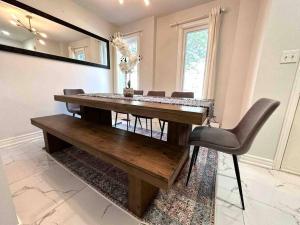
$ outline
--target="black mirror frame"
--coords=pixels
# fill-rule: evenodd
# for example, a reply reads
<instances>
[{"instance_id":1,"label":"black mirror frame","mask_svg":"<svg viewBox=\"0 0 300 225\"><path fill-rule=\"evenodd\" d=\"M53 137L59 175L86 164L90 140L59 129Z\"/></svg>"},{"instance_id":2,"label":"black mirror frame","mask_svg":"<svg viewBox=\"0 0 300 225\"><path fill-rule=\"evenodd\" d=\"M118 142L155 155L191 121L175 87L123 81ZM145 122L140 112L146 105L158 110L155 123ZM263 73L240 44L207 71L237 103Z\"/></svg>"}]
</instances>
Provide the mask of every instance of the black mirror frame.
<instances>
[{"instance_id":1,"label":"black mirror frame","mask_svg":"<svg viewBox=\"0 0 300 225\"><path fill-rule=\"evenodd\" d=\"M39 10L25 4L15 0L0 0L7 3L15 6L32 13L45 18L62 25L77 31L85 34L94 38L102 41L106 43L107 47L107 65L103 65L85 61L78 60L60 56L39 52L29 50L0 44L0 50L5 51L22 54L38 57L56 60L85 65L103 68L108 69L110 69L110 53L109 40L106 39L76 26L69 23L53 16Z\"/></svg>"}]
</instances>

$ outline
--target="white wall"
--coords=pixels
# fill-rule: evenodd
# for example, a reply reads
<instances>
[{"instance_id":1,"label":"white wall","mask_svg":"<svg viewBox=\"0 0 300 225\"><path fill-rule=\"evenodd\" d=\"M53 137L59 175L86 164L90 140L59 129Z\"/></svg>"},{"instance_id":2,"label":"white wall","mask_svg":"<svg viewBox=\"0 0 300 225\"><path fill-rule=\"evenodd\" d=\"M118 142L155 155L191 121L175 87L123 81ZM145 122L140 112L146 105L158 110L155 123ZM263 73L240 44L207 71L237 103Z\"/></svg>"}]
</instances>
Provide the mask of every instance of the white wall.
<instances>
[{"instance_id":1,"label":"white wall","mask_svg":"<svg viewBox=\"0 0 300 225\"><path fill-rule=\"evenodd\" d=\"M3 139L36 131L37 129L30 125L30 118L37 116L41 116L64 112L65 108L64 104L53 101L53 94L61 94L63 88L82 88L89 92L112 92L112 70L110 70L64 62L39 58L0 51L0 88L1 92L0 99L0 140ZM98 16L68 0L58 0L44 1L24 0L23 2L80 27L104 37L108 38L110 34L115 33L115 27Z\"/></svg>"},{"instance_id":2,"label":"white wall","mask_svg":"<svg viewBox=\"0 0 300 225\"><path fill-rule=\"evenodd\" d=\"M240 0L239 14L238 15L235 36L233 40L234 44L230 64L227 66L230 68L229 73L225 75L227 80L226 91L223 106L222 127L229 128L234 127L239 121L246 108L244 105L247 103L251 91L247 89L251 86L252 78L256 76L256 71L254 70L256 66L260 51L264 28L265 28L265 19L267 16L267 0ZM223 95L219 91L216 92Z\"/></svg>"},{"instance_id":3,"label":"white wall","mask_svg":"<svg viewBox=\"0 0 300 225\"><path fill-rule=\"evenodd\" d=\"M22 47L22 43L20 42L5 38L1 37L0 38L0 44L6 45L14 47L20 48Z\"/></svg>"},{"instance_id":4,"label":"white wall","mask_svg":"<svg viewBox=\"0 0 300 225\"><path fill-rule=\"evenodd\" d=\"M283 50L296 49L300 49L300 31L299 27L300 15L300 0L272 0L270 11L270 14L263 43L263 47L256 80L254 90L253 102L259 98L263 97L267 97L279 100L282 104L280 106L258 135L250 152L253 155L273 160L275 155L283 122L297 69L297 64L280 64L281 55Z\"/></svg>"},{"instance_id":5,"label":"white wall","mask_svg":"<svg viewBox=\"0 0 300 225\"><path fill-rule=\"evenodd\" d=\"M36 42L35 44L35 39L27 39L29 40L25 40L23 43L23 46L20 48L24 48L28 50L34 51L35 50Z\"/></svg>"},{"instance_id":6,"label":"white wall","mask_svg":"<svg viewBox=\"0 0 300 225\"><path fill-rule=\"evenodd\" d=\"M42 45L40 42L33 39L34 43L35 41L36 50L39 52L47 53L49 54L61 56L68 57L68 55L64 55L61 53L66 51L62 51L62 43L56 41L48 40L47 39L46 45Z\"/></svg>"}]
</instances>

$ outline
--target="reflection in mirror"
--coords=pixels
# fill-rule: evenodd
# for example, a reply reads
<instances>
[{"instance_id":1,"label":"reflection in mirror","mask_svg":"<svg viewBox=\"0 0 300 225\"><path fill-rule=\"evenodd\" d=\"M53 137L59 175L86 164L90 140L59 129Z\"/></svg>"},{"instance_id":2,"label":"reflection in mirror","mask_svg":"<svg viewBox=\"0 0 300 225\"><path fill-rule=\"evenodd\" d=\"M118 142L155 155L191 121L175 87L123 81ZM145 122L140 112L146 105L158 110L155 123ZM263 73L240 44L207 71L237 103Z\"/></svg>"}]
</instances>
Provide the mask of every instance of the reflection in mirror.
<instances>
[{"instance_id":1,"label":"reflection in mirror","mask_svg":"<svg viewBox=\"0 0 300 225\"><path fill-rule=\"evenodd\" d=\"M62 57L101 65L105 66L109 66L108 53L108 42L100 40L86 34L70 28L25 10L2 1L0 1L0 44L13 47Z\"/></svg>"}]
</instances>

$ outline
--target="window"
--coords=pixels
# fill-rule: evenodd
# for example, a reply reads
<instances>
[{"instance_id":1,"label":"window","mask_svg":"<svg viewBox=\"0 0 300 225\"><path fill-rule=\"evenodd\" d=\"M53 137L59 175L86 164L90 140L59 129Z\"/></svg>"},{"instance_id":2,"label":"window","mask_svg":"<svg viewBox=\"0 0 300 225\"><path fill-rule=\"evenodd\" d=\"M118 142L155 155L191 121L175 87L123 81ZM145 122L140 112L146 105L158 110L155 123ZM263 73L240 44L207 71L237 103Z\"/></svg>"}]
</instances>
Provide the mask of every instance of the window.
<instances>
[{"instance_id":1,"label":"window","mask_svg":"<svg viewBox=\"0 0 300 225\"><path fill-rule=\"evenodd\" d=\"M116 52L116 77L116 89L117 93L123 93L123 89L125 86L125 74L120 70L119 65L121 57L122 56L118 50ZM134 53L139 54L139 35L135 34L130 36L124 37L124 39L127 43L129 46L130 51ZM131 75L131 87L136 90L137 89L139 88L139 63L133 70L132 74Z\"/></svg>"},{"instance_id":2,"label":"window","mask_svg":"<svg viewBox=\"0 0 300 225\"><path fill-rule=\"evenodd\" d=\"M84 61L86 59L85 50L84 48L77 48L72 51L74 51L74 55L75 59Z\"/></svg>"},{"instance_id":3,"label":"window","mask_svg":"<svg viewBox=\"0 0 300 225\"><path fill-rule=\"evenodd\" d=\"M196 26L189 28L183 29L182 41L183 41L182 53L181 72L181 89L184 91L190 91L194 92L196 98L201 99L203 90L205 72L206 60L208 48L208 30L207 25L199 25L201 26Z\"/></svg>"}]
</instances>

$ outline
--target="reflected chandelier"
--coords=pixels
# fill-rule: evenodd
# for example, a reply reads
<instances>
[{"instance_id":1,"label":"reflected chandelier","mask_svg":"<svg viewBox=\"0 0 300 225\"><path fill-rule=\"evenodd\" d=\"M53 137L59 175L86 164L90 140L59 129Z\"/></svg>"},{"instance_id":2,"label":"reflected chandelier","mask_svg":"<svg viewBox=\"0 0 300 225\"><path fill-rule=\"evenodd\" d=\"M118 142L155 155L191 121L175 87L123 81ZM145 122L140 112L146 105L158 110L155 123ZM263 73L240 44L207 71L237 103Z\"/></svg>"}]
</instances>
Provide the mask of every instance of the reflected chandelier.
<instances>
[{"instance_id":1,"label":"reflected chandelier","mask_svg":"<svg viewBox=\"0 0 300 225\"><path fill-rule=\"evenodd\" d=\"M34 35L37 41L38 40L42 45L46 45L46 42L41 38L47 38L47 34L40 32L33 27L32 26L31 22L32 18L32 16L28 15L26 15L27 20L28 18L28 23L27 25L19 19L14 15L12 15L13 18L14 19L9 22L15 26L19 27L28 31Z\"/></svg>"}]
</instances>

